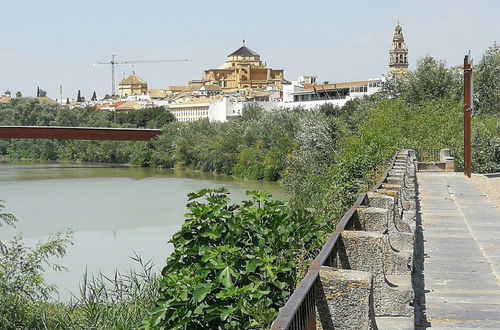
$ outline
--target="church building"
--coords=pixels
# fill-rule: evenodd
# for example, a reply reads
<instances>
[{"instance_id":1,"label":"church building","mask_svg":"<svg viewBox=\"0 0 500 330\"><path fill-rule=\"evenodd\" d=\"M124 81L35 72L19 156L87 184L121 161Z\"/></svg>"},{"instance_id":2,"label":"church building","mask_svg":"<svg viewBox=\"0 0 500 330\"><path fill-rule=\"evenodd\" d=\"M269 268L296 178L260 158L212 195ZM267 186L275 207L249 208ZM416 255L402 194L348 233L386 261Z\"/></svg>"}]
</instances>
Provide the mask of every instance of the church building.
<instances>
[{"instance_id":1,"label":"church building","mask_svg":"<svg viewBox=\"0 0 500 330\"><path fill-rule=\"evenodd\" d=\"M148 90L147 83L135 74L133 71L132 74L126 78L123 79L119 84L119 95L121 98L125 98L129 96L140 95L147 94Z\"/></svg>"},{"instance_id":2,"label":"church building","mask_svg":"<svg viewBox=\"0 0 500 330\"><path fill-rule=\"evenodd\" d=\"M275 70L268 68L265 63L261 61L260 55L245 46L243 41L243 46L227 56L226 63L217 69L204 70L204 80L220 86L223 91L237 90L247 88L263 88L269 86L274 86L279 89L283 89L284 75L284 70Z\"/></svg>"},{"instance_id":3,"label":"church building","mask_svg":"<svg viewBox=\"0 0 500 330\"><path fill-rule=\"evenodd\" d=\"M390 51L389 76L397 76L404 75L408 73L408 48L405 42L403 34L402 29L398 21L398 24L395 28L392 45Z\"/></svg>"}]
</instances>

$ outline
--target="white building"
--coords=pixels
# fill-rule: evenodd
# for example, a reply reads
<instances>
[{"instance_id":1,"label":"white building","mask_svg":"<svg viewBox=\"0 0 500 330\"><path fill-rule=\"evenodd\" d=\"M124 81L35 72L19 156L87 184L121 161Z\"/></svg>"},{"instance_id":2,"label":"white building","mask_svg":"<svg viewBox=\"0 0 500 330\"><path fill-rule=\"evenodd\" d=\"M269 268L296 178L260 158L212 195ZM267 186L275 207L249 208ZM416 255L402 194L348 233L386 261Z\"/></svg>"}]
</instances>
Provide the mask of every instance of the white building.
<instances>
[{"instance_id":1,"label":"white building","mask_svg":"<svg viewBox=\"0 0 500 330\"><path fill-rule=\"evenodd\" d=\"M229 117L237 116L241 116L243 113L243 109L247 106L257 105L262 108L266 111L270 111L279 107L280 107L281 102L275 101L264 101L260 102L256 101L234 101L227 97L223 98L211 104L208 109L208 117L210 121L218 121L223 122L227 121Z\"/></svg>"},{"instance_id":2,"label":"white building","mask_svg":"<svg viewBox=\"0 0 500 330\"><path fill-rule=\"evenodd\" d=\"M182 122L191 122L206 118L209 118L209 106L218 100L214 98L202 98L200 99L196 99L178 104L172 104L168 106L168 110L173 114L177 121Z\"/></svg>"},{"instance_id":3,"label":"white building","mask_svg":"<svg viewBox=\"0 0 500 330\"><path fill-rule=\"evenodd\" d=\"M298 81L295 81L288 85L284 85L283 94L283 102L282 107L289 108L301 107L305 109L312 109L327 104L335 105L341 107L349 100L366 95L372 95L380 90L382 83L382 79L371 79L364 81L356 81L352 82L315 84L316 77L299 77Z\"/></svg>"},{"instance_id":4,"label":"white building","mask_svg":"<svg viewBox=\"0 0 500 330\"><path fill-rule=\"evenodd\" d=\"M191 122L207 118L211 121L225 122L232 116L242 116L245 106L256 105L268 111L278 108L292 109L297 107L310 110L329 104L341 107L349 100L366 95L372 95L381 89L382 79L371 79L364 81L349 82L328 84L316 84L316 76L305 76L290 84L284 86L282 94L277 90L261 91L255 91L248 93L237 93L231 96L202 97L167 105L169 110L179 122Z\"/></svg>"}]
</instances>

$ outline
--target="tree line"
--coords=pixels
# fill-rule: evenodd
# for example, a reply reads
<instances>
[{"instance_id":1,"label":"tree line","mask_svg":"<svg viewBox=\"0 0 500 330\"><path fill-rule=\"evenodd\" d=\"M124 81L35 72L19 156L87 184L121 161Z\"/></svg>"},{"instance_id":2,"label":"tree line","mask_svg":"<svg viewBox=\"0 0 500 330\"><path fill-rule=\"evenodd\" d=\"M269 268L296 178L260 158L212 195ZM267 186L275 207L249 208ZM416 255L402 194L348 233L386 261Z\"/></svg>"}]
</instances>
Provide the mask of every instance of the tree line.
<instances>
[{"instance_id":1,"label":"tree line","mask_svg":"<svg viewBox=\"0 0 500 330\"><path fill-rule=\"evenodd\" d=\"M5 155L43 156L51 159L94 160L129 162L145 166L190 168L254 179L279 180L290 195L289 202L272 201L266 193L249 192L248 200L238 204L232 204L226 190L204 190L191 194L184 225L171 241L175 249L158 278L151 281L150 289L133 296L125 295L123 299L90 299L74 306L52 304L44 308L24 297L21 305L16 305L27 319L50 328L67 328L105 326L182 329L187 328L267 328L300 280L308 266L342 215L352 204L358 194L374 184L395 152L403 148L429 149L452 148L459 150L463 142L463 110L461 69L446 68L446 64L428 56L418 61L416 69L404 79L394 78L387 82L380 93L349 101L341 108L328 105L313 111L300 109L266 112L257 107L246 107L242 116L225 123L211 123L206 120L189 123L168 122L162 125L164 134L150 142L110 143L100 142L0 141L0 151ZM490 75L500 71L500 52L497 45L492 45L476 68L477 113L473 118L473 168L478 172L494 171L497 165L491 151L500 143L500 109L497 100L500 89L500 75ZM52 111L76 126L80 122L122 126L104 114L87 109L78 109L69 116L66 109L55 109L38 112L16 103L0 108L0 121L52 122L56 117ZM19 100L35 107L42 106L33 100ZM3 316L9 318L8 312L0 310ZM152 124L152 119L147 119L145 126Z\"/></svg>"}]
</instances>

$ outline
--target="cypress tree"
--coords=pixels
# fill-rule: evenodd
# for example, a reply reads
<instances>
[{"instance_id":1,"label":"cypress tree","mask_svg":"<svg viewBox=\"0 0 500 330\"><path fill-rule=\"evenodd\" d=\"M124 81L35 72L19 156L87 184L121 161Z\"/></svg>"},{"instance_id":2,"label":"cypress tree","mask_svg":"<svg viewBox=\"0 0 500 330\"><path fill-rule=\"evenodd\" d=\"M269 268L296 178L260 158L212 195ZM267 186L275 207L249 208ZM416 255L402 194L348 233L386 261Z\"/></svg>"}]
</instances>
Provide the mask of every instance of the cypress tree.
<instances>
[{"instance_id":1,"label":"cypress tree","mask_svg":"<svg viewBox=\"0 0 500 330\"><path fill-rule=\"evenodd\" d=\"M77 100L75 101L79 102L82 102L81 92L82 91L78 90Z\"/></svg>"},{"instance_id":2,"label":"cypress tree","mask_svg":"<svg viewBox=\"0 0 500 330\"><path fill-rule=\"evenodd\" d=\"M96 93L94 90L91 100L93 101L97 101Z\"/></svg>"}]
</instances>

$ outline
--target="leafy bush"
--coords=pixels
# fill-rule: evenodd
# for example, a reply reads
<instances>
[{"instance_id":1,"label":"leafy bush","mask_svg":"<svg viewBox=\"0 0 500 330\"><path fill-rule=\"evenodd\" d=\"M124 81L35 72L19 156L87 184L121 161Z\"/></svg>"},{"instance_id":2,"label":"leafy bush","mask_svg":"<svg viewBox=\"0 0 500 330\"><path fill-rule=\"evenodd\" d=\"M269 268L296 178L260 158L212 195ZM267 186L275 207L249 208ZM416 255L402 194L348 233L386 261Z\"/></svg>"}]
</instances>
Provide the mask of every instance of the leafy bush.
<instances>
[{"instance_id":1,"label":"leafy bush","mask_svg":"<svg viewBox=\"0 0 500 330\"><path fill-rule=\"evenodd\" d=\"M0 242L0 328L5 329L30 328L44 328L43 319L39 316L39 307L49 302L51 293L56 291L55 287L46 283L44 279L44 266L49 266L56 270L62 270L62 267L52 262L51 258L60 258L64 256L72 234L71 230L64 233L57 233L49 237L46 242L40 242L34 247L29 247L24 244L20 236L16 236L7 243ZM13 225L16 219L12 214L3 213L4 203L0 200L0 224Z\"/></svg>"},{"instance_id":2,"label":"leafy bush","mask_svg":"<svg viewBox=\"0 0 500 330\"><path fill-rule=\"evenodd\" d=\"M477 96L477 102L476 106L479 113L500 116L500 46L496 42L486 50L477 68L477 76L475 86L475 92Z\"/></svg>"},{"instance_id":3,"label":"leafy bush","mask_svg":"<svg viewBox=\"0 0 500 330\"><path fill-rule=\"evenodd\" d=\"M296 285L299 269L308 265L304 262L318 251L322 243L323 227L307 210L293 210L281 201L273 201L268 193L260 192L246 192L252 198L237 205L231 205L227 189L214 190L206 189L189 195L189 211L186 215L186 221L179 232L172 239L174 250L162 272L161 297L150 319L144 324L144 328L187 329L226 329L265 328L270 324ZM198 202L198 198L204 198L206 202Z\"/></svg>"},{"instance_id":4,"label":"leafy bush","mask_svg":"<svg viewBox=\"0 0 500 330\"><path fill-rule=\"evenodd\" d=\"M492 173L500 170L500 155L498 154L500 150L500 122L497 115L488 116L486 115L482 115L473 118L472 127L473 127L472 146L472 168L475 173Z\"/></svg>"}]
</instances>

